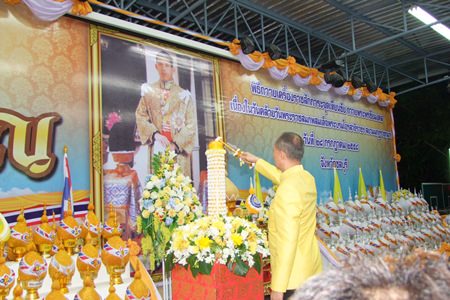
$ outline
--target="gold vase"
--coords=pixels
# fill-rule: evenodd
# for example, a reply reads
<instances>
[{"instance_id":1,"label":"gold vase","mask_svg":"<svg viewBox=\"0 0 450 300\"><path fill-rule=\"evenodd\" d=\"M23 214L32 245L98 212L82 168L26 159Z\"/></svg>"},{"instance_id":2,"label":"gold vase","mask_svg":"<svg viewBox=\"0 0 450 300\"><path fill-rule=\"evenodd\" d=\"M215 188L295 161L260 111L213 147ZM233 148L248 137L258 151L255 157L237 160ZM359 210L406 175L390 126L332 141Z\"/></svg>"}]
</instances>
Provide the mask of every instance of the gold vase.
<instances>
[{"instance_id":1,"label":"gold vase","mask_svg":"<svg viewBox=\"0 0 450 300\"><path fill-rule=\"evenodd\" d=\"M22 288L26 290L26 294L25 299L28 300L37 300L40 298L38 292L39 288L42 287L42 281L30 280L26 281L22 281Z\"/></svg>"}]
</instances>

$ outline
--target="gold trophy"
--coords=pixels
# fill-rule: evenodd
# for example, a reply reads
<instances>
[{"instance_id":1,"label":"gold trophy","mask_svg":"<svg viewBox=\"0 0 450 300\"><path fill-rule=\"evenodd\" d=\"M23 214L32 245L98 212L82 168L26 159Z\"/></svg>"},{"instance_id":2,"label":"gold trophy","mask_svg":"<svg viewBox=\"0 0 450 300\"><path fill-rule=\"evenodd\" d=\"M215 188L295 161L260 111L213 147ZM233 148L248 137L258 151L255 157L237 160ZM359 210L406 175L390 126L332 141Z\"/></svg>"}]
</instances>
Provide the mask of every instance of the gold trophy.
<instances>
[{"instance_id":1,"label":"gold trophy","mask_svg":"<svg viewBox=\"0 0 450 300\"><path fill-rule=\"evenodd\" d=\"M65 294L69 292L67 287L70 283L74 274L75 270L75 265L71 257L68 252L63 249L65 248L60 246L58 251L51 260L48 270L49 274L53 281L59 281L61 291Z\"/></svg>"},{"instance_id":2,"label":"gold trophy","mask_svg":"<svg viewBox=\"0 0 450 300\"><path fill-rule=\"evenodd\" d=\"M77 245L77 240L81 233L80 227L75 219L72 215L71 202L69 198L68 210L64 212L64 217L61 221L57 230L58 237L62 242L64 247L70 256L74 254L74 249Z\"/></svg>"},{"instance_id":3,"label":"gold trophy","mask_svg":"<svg viewBox=\"0 0 450 300\"><path fill-rule=\"evenodd\" d=\"M11 230L11 236L7 242L8 248L8 259L14 261L18 261L29 251L35 248L33 243L31 239L31 230L27 225L25 220L23 208L17 218L17 222L15 226Z\"/></svg>"},{"instance_id":4,"label":"gold trophy","mask_svg":"<svg viewBox=\"0 0 450 300\"><path fill-rule=\"evenodd\" d=\"M78 257L76 262L77 268L79 272L81 279L82 277L83 281L88 274L94 281L96 279L101 266L101 262L99 250L96 246L94 246L90 239L90 234L89 232L86 239L86 243L78 254ZM94 239L97 240L99 239Z\"/></svg>"},{"instance_id":5,"label":"gold trophy","mask_svg":"<svg viewBox=\"0 0 450 300\"><path fill-rule=\"evenodd\" d=\"M0 300L5 300L8 295L10 291L10 290L14 284L15 278L15 274L14 270L8 267L5 263L5 259L3 255L2 254L0 257ZM3 254L3 245L1 245L1 253Z\"/></svg>"},{"instance_id":6,"label":"gold trophy","mask_svg":"<svg viewBox=\"0 0 450 300\"><path fill-rule=\"evenodd\" d=\"M107 271L110 276L110 280L115 284L119 284L124 283L120 275L125 272L125 268L129 260L129 249L126 242L121 239L116 226L113 232L113 236L109 238L105 244L104 244L101 256L103 264L106 266Z\"/></svg>"},{"instance_id":7,"label":"gold trophy","mask_svg":"<svg viewBox=\"0 0 450 300\"><path fill-rule=\"evenodd\" d=\"M38 289L42 286L43 281L47 273L47 264L43 257L39 253L34 251L30 251L22 258L19 264L19 275L21 282L22 286L27 292L25 299L28 300L35 300L39 299Z\"/></svg>"},{"instance_id":8,"label":"gold trophy","mask_svg":"<svg viewBox=\"0 0 450 300\"><path fill-rule=\"evenodd\" d=\"M87 240L87 235L90 234L90 238L93 239L89 242L94 246L96 246L99 244L99 240L101 232L101 224L98 218L94 212L94 206L91 200L88 206L88 212L83 223L81 227L81 235L80 237L85 240L85 244L87 243L86 238Z\"/></svg>"},{"instance_id":9,"label":"gold trophy","mask_svg":"<svg viewBox=\"0 0 450 300\"><path fill-rule=\"evenodd\" d=\"M51 250L55 239L56 233L54 229L48 224L48 220L46 208L45 204L43 214L41 218L41 224L35 227L33 234L33 242L37 245L38 251L44 258L50 257Z\"/></svg>"},{"instance_id":10,"label":"gold trophy","mask_svg":"<svg viewBox=\"0 0 450 300\"><path fill-rule=\"evenodd\" d=\"M117 214L113 207L111 203L109 206L109 215L107 221L103 224L102 233L102 237L106 240L113 236L114 229L115 231L116 229L118 233L121 234L121 230L118 226L117 221Z\"/></svg>"},{"instance_id":11,"label":"gold trophy","mask_svg":"<svg viewBox=\"0 0 450 300\"><path fill-rule=\"evenodd\" d=\"M15 278L15 274L14 270L8 267L5 263L6 260L4 256L4 246L6 242L10 237L10 229L8 223L4 217L0 212L0 300L4 300L8 295L11 289L14 284Z\"/></svg>"}]
</instances>

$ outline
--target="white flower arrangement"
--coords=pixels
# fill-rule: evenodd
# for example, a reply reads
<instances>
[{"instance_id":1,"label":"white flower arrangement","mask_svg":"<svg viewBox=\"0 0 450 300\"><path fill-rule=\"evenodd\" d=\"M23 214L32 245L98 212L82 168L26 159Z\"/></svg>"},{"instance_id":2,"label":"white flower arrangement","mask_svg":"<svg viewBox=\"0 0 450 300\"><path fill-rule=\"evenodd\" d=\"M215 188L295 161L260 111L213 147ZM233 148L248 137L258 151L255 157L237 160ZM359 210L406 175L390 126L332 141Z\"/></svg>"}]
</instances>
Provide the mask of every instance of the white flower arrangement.
<instances>
[{"instance_id":1,"label":"white flower arrangement","mask_svg":"<svg viewBox=\"0 0 450 300\"><path fill-rule=\"evenodd\" d=\"M266 234L253 223L238 217L218 216L208 216L199 219L189 224L179 227L174 230L170 244L166 261L168 269L171 270L174 264L179 264L187 268L189 267L194 277L199 273L206 274L210 274L213 266L215 263L227 265L228 269L238 275L245 276L250 268L254 268L261 273L262 258L269 256Z\"/></svg>"},{"instance_id":2,"label":"white flower arrangement","mask_svg":"<svg viewBox=\"0 0 450 300\"><path fill-rule=\"evenodd\" d=\"M150 269L155 269L155 263L160 262L165 255L166 247L172 232L176 227L184 225L202 216L202 207L190 178L183 175L180 166L175 162L176 154L172 151L167 150L163 153L158 154L153 157L153 168L154 174L149 177L144 189L140 203L141 214L138 218L137 227L137 231L144 234L141 244L144 255L149 257L150 261Z\"/></svg>"}]
</instances>

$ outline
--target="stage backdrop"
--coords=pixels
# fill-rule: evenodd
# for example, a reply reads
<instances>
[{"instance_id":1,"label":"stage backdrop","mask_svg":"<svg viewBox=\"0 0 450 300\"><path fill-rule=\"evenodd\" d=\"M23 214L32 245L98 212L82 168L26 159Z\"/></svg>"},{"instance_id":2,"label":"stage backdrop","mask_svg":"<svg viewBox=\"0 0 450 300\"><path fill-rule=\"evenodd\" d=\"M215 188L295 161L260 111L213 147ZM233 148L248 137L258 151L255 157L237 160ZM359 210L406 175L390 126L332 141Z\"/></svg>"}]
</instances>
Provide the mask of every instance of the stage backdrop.
<instances>
[{"instance_id":1,"label":"stage backdrop","mask_svg":"<svg viewBox=\"0 0 450 300\"><path fill-rule=\"evenodd\" d=\"M1 1L0 6L0 28L2 28L0 47L0 210L4 213L11 225L15 222L18 210L24 207L28 223L35 223L41 217L43 202L50 209L50 220L53 207L58 217L64 183L63 166L63 148L67 144L73 188L74 205L76 215L84 215L89 198L90 183L89 166L90 148L89 144L88 75L88 24L65 17L53 23L38 21L24 5L10 6Z\"/></svg>"},{"instance_id":2,"label":"stage backdrop","mask_svg":"<svg viewBox=\"0 0 450 300\"><path fill-rule=\"evenodd\" d=\"M392 130L393 124L389 109L379 107L377 104L369 104L365 98L355 102L350 96L340 96L332 89L327 92L321 92L315 86L296 87L289 76L283 81L273 80L266 69L251 73L237 63L226 60L220 60L225 136L227 141L242 149L253 153L273 163L273 143L284 131L294 132L302 136L305 142L304 167L315 177L318 191L318 201L322 202L328 199L333 188L333 167L337 168L344 197L347 201L350 191L354 197L358 184L359 167L362 168L366 186L379 187L379 172L381 168L387 192L397 189ZM241 167L236 159L229 158L229 176L241 190L249 189L249 176L253 176L253 171L248 169L245 165ZM265 179L263 186L267 188L273 185Z\"/></svg>"},{"instance_id":3,"label":"stage backdrop","mask_svg":"<svg viewBox=\"0 0 450 300\"><path fill-rule=\"evenodd\" d=\"M174 111L168 115L180 131L187 126L191 129L190 174L202 198L206 165L204 152L209 141L220 135L243 150L252 152L272 162L272 147L276 138L284 131L293 131L304 137L306 144L304 165L316 178L320 202L327 199L333 185L332 167L336 166L339 172L343 193L347 199L349 189L354 194L358 181L358 167L362 168L367 185L379 186L378 169L382 170L387 191L395 190L397 185L393 146L392 123L390 111L362 100L355 102L348 96L340 96L333 92L320 92L314 87L298 88L292 84L290 77L283 81L275 81L263 70L256 72L246 71L239 63L193 52L139 37L97 27L65 16L51 23L37 21L24 5L10 6L0 1L0 25L2 29L0 48L0 209L13 225L19 209L26 208L26 218L32 223L39 220L44 202L58 214L64 185L63 166L63 148L67 144L76 215L84 215L89 198L96 202L96 212L103 218L106 184L114 181L103 180L109 175L117 180L115 170L122 175L133 174L137 193L141 191L149 168L150 154L147 134L139 128L137 117L142 97L162 88L159 82L163 72L156 65L158 56L163 52L163 59L171 63L173 76L170 85L177 85L178 92L170 95L164 92L159 95L159 109L168 109L165 104L172 97L184 104L184 113L188 112L193 123L185 124L175 122L180 114ZM254 173L245 166L241 167L236 159L229 157L229 177L244 193L249 187L249 179ZM120 172L112 152L132 153L133 159L128 165L135 171ZM114 133L120 144L111 149ZM133 202L136 208L139 195L135 194ZM267 181L262 182L267 189L272 185Z\"/></svg>"}]
</instances>

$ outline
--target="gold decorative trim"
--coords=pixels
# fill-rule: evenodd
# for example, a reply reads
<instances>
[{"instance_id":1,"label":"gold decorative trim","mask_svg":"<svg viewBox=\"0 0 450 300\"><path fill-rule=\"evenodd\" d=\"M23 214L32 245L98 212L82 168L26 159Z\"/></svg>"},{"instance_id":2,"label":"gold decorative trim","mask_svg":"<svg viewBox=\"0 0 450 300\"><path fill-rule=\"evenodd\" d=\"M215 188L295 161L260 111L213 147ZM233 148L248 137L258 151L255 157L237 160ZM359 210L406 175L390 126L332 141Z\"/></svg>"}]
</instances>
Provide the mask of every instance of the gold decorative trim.
<instances>
[{"instance_id":1,"label":"gold decorative trim","mask_svg":"<svg viewBox=\"0 0 450 300\"><path fill-rule=\"evenodd\" d=\"M89 44L91 47L98 42L98 26L90 24L89 37Z\"/></svg>"},{"instance_id":2,"label":"gold decorative trim","mask_svg":"<svg viewBox=\"0 0 450 300\"><path fill-rule=\"evenodd\" d=\"M102 135L100 131L98 131L94 136L92 140L92 157L94 169L97 173L101 174L103 169L102 168Z\"/></svg>"}]
</instances>

